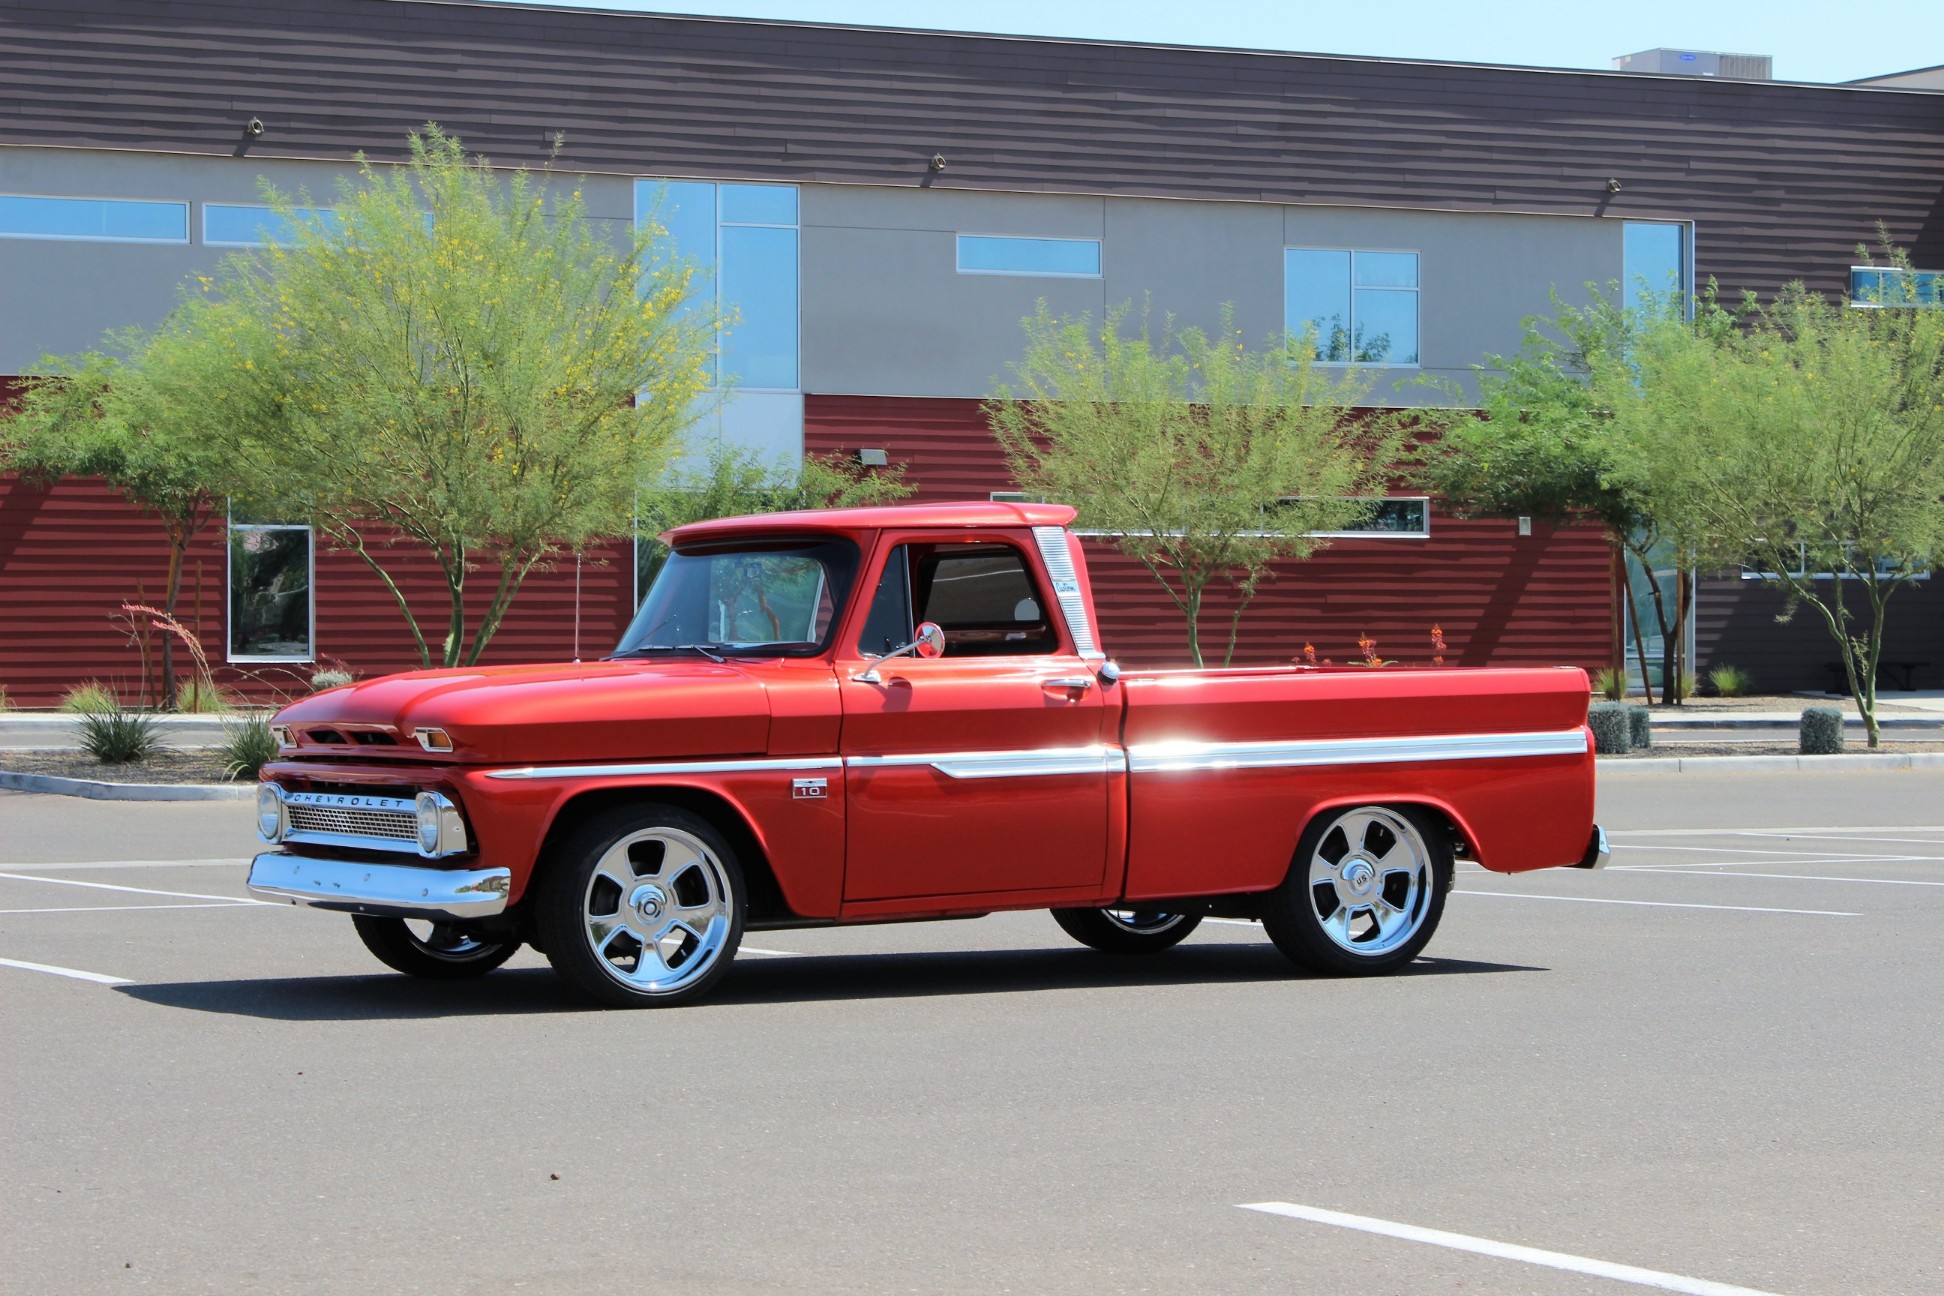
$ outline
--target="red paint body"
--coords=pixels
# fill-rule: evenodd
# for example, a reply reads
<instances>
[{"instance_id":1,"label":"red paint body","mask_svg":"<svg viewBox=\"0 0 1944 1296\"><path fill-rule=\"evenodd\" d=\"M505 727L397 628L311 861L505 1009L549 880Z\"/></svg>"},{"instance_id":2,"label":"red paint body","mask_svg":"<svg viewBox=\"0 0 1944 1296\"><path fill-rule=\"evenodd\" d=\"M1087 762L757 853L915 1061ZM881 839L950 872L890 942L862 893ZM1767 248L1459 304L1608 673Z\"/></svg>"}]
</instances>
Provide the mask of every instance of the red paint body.
<instances>
[{"instance_id":1,"label":"red paint body","mask_svg":"<svg viewBox=\"0 0 1944 1296\"><path fill-rule=\"evenodd\" d=\"M1064 506L966 503L778 515L695 524L670 534L676 548L746 537L848 536L863 558L830 651L817 657L713 661L685 658L406 673L304 698L276 717L299 735L296 749L263 773L288 788L437 788L459 802L477 850L454 867L511 869L513 905L525 895L550 835L600 798L679 799L706 807L754 848L779 890L783 908L751 922L876 920L1265 891L1281 882L1306 821L1320 810L1351 804L1417 804L1439 812L1476 861L1505 873L1580 862L1593 827L1592 751L1412 759L1380 754L1387 739L1511 742L1521 735L1586 736L1587 677L1578 668L1469 670L1309 668L1107 674L1057 615L1058 649L1046 655L891 659L867 683L857 640L885 558L897 544L967 540L1015 546L1042 592L1053 589L1033 533L1072 520ZM1003 761L1050 750L1098 753L1099 769L953 776L923 759ZM1223 754L1271 743L1279 754L1315 741L1339 745L1261 769ZM1195 768L1142 768L1185 744L1217 753ZM446 730L455 750L431 757L411 737L420 726ZM1068 537L1080 597L1092 611L1082 547ZM828 779L814 800L792 792L805 768ZM701 763L740 761L772 765L713 772ZM544 771L536 778L494 777L524 767Z\"/></svg>"}]
</instances>

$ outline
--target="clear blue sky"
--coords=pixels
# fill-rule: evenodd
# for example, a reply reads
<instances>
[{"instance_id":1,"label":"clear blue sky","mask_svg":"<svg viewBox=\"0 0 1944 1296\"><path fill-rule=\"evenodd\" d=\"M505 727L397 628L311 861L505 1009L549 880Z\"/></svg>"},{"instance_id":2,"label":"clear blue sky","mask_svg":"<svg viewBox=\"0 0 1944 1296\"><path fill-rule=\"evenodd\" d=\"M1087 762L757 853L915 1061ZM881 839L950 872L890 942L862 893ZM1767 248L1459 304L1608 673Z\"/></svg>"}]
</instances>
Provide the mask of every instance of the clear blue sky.
<instances>
[{"instance_id":1,"label":"clear blue sky","mask_svg":"<svg viewBox=\"0 0 1944 1296\"><path fill-rule=\"evenodd\" d=\"M1605 69L1614 56L1660 46L1773 56L1777 79L1831 82L1944 63L1944 0L1519 0L1489 3L1428 0L1015 0L591 0L544 0L548 3L582 7L1327 53Z\"/></svg>"}]
</instances>

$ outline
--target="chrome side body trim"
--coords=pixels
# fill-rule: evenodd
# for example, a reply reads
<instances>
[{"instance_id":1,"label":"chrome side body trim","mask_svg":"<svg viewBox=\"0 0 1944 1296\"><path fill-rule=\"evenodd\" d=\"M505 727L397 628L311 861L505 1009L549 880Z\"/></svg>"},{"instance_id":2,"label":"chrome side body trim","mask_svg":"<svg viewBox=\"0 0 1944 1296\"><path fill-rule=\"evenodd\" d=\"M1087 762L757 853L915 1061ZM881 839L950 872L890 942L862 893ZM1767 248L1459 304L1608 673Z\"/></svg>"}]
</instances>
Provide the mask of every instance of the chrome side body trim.
<instances>
[{"instance_id":1,"label":"chrome side body trim","mask_svg":"<svg viewBox=\"0 0 1944 1296\"><path fill-rule=\"evenodd\" d=\"M1058 526L1035 526L1033 535L1054 592L1073 638L1077 653L1084 657L1096 655L1098 651L1086 605L1070 550L1066 528Z\"/></svg>"},{"instance_id":2,"label":"chrome side body trim","mask_svg":"<svg viewBox=\"0 0 1944 1296\"><path fill-rule=\"evenodd\" d=\"M1179 772L1353 764L1374 764L1440 760L1473 760L1584 754L1588 748L1584 729L1562 731L1469 735L1449 735L1234 743L1181 741L1140 744L1128 749L1129 769L1136 773Z\"/></svg>"},{"instance_id":3,"label":"chrome side body trim","mask_svg":"<svg viewBox=\"0 0 1944 1296\"><path fill-rule=\"evenodd\" d=\"M1121 752L1101 746L1084 747L1031 750L905 754L846 757L845 764L850 769L871 769L928 766L954 779L978 779L1106 773L1121 768Z\"/></svg>"},{"instance_id":4,"label":"chrome side body trim","mask_svg":"<svg viewBox=\"0 0 1944 1296\"><path fill-rule=\"evenodd\" d=\"M317 858L288 852L258 854L252 862L247 885L253 893L302 905L346 912L438 920L463 920L493 916L505 911L511 883L510 869L458 870Z\"/></svg>"},{"instance_id":5,"label":"chrome side body trim","mask_svg":"<svg viewBox=\"0 0 1944 1296\"><path fill-rule=\"evenodd\" d=\"M658 776L669 775L835 770L843 767L842 757L758 758L619 764L525 767L487 771L486 778L506 780Z\"/></svg>"}]
</instances>

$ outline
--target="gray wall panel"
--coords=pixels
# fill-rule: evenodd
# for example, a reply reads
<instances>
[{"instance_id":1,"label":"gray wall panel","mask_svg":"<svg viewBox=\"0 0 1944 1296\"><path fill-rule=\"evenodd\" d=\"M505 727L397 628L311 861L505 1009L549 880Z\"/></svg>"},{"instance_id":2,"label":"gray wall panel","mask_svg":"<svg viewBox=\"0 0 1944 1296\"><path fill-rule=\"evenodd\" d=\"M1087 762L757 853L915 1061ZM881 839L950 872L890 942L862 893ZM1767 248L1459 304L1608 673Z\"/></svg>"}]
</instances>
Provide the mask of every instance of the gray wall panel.
<instances>
[{"instance_id":1,"label":"gray wall panel","mask_svg":"<svg viewBox=\"0 0 1944 1296\"><path fill-rule=\"evenodd\" d=\"M1250 345L1261 345L1282 331L1281 212L1270 204L1224 204L1184 201L1113 199L1107 205L1106 300L1110 306L1128 302L1136 313L1149 299L1155 324L1171 313L1178 327L1218 328L1222 303L1235 305L1235 324Z\"/></svg>"}]
</instances>

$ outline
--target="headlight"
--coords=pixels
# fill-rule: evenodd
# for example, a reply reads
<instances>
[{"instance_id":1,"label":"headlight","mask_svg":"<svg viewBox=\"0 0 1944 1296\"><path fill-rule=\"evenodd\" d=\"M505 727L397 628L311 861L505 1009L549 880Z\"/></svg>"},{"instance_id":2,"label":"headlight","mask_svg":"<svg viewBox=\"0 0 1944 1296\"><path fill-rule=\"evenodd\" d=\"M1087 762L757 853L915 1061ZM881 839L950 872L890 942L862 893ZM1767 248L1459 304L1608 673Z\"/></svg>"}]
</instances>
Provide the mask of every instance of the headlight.
<instances>
[{"instance_id":1,"label":"headlight","mask_svg":"<svg viewBox=\"0 0 1944 1296\"><path fill-rule=\"evenodd\" d=\"M257 809L258 831L261 838L267 842L276 843L281 841L287 833L288 825L287 813L281 788L275 783L260 783L257 794Z\"/></svg>"},{"instance_id":2,"label":"headlight","mask_svg":"<svg viewBox=\"0 0 1944 1296\"><path fill-rule=\"evenodd\" d=\"M415 804L418 845L421 855L433 858L463 853L469 845L464 823L454 802L439 792L423 791L418 794Z\"/></svg>"}]
</instances>

